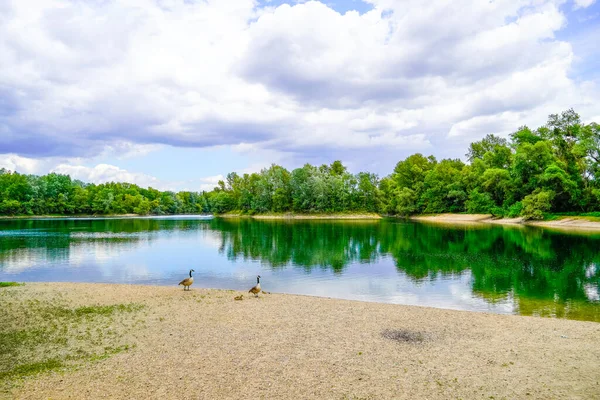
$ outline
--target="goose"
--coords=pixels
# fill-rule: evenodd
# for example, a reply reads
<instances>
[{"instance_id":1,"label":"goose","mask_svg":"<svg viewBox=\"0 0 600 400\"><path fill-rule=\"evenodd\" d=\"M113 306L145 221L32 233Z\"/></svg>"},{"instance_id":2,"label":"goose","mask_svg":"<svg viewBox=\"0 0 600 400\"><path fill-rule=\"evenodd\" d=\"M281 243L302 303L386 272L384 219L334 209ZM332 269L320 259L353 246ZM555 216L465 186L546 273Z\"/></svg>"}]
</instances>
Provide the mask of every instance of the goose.
<instances>
[{"instance_id":1,"label":"goose","mask_svg":"<svg viewBox=\"0 0 600 400\"><path fill-rule=\"evenodd\" d=\"M194 279L192 276L192 272L195 272L192 268L189 273L189 278L186 278L179 283L178 285L183 285L184 287L184 291L185 291L187 287L189 291L189 287L193 284L194 280Z\"/></svg>"},{"instance_id":2,"label":"goose","mask_svg":"<svg viewBox=\"0 0 600 400\"><path fill-rule=\"evenodd\" d=\"M258 297L258 295L261 291L260 280L260 275L258 275L257 278L257 284L249 290L249 293L251 293L255 294L255 297Z\"/></svg>"}]
</instances>

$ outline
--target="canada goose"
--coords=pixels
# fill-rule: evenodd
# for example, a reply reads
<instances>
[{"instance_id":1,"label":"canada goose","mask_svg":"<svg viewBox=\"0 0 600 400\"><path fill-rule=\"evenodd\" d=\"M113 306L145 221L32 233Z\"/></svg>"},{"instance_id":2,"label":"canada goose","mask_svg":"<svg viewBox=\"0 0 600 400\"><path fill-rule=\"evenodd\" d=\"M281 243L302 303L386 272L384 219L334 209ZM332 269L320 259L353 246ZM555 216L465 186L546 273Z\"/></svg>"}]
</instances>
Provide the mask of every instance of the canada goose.
<instances>
[{"instance_id":1,"label":"canada goose","mask_svg":"<svg viewBox=\"0 0 600 400\"><path fill-rule=\"evenodd\" d=\"M243 300L243 294L235 297L234 296L234 300Z\"/></svg>"},{"instance_id":2,"label":"canada goose","mask_svg":"<svg viewBox=\"0 0 600 400\"><path fill-rule=\"evenodd\" d=\"M257 278L257 284L249 290L249 293L251 293L255 294L255 297L258 297L258 295L261 291L260 280L260 275L258 275Z\"/></svg>"},{"instance_id":3,"label":"canada goose","mask_svg":"<svg viewBox=\"0 0 600 400\"><path fill-rule=\"evenodd\" d=\"M184 287L184 291L185 291L187 287L189 291L189 287L193 284L194 280L194 279L192 276L192 272L195 272L192 268L189 273L189 278L186 278L179 283L178 285L183 285Z\"/></svg>"}]
</instances>

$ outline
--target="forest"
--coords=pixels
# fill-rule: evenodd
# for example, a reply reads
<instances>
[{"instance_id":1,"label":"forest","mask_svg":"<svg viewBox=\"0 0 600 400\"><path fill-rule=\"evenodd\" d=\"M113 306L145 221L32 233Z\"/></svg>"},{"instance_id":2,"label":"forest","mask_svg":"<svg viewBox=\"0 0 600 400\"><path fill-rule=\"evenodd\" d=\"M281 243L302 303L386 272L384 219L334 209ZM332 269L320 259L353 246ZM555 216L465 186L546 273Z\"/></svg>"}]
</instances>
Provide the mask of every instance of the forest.
<instances>
[{"instance_id":1,"label":"forest","mask_svg":"<svg viewBox=\"0 0 600 400\"><path fill-rule=\"evenodd\" d=\"M427 213L488 213L495 216L522 217L526 219L542 219L552 213L566 213L596 215L600 209L600 125L594 122L585 125L573 108L558 114L550 114L546 125L533 130L526 126L520 127L506 139L490 133L481 140L470 144L466 154L467 163L457 159L438 159L416 153L397 163L391 174L382 178L370 172L350 173L340 161L318 166L308 164L290 171L276 164L257 173L239 175L233 171L210 192L172 192L140 187L134 184L113 182L100 184L85 183L54 172L43 176L31 175L0 169L0 215L99 215L130 214L150 215L211 213L218 214L231 212L246 215L266 213L332 213L365 212L404 216Z\"/></svg>"}]
</instances>

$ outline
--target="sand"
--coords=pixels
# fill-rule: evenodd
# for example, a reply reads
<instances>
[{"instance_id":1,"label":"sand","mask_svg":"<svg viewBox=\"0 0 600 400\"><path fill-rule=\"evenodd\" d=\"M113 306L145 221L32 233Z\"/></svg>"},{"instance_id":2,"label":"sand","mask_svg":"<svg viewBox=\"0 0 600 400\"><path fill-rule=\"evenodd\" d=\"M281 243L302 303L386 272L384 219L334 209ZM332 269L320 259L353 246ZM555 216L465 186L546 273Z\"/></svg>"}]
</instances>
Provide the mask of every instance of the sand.
<instances>
[{"instance_id":1,"label":"sand","mask_svg":"<svg viewBox=\"0 0 600 400\"><path fill-rule=\"evenodd\" d=\"M568 231L600 231L600 222L588 220L584 217L565 217L560 219L549 221L526 221L521 218L494 218L489 214L438 214L440 215L422 216L417 216L411 217L411 219L424 222L428 222L444 224L490 224L513 225L526 225L565 230Z\"/></svg>"},{"instance_id":2,"label":"sand","mask_svg":"<svg viewBox=\"0 0 600 400\"><path fill-rule=\"evenodd\" d=\"M90 284L51 283L3 289L17 291L16 296L43 301L59 297L73 306L136 303L144 305L144 321L127 338L135 347L103 360L88 363L77 369L43 373L26 379L11 390L10 398L23 399L242 399L585 399L600 398L600 323L489 314L280 294L263 294L257 299L244 294L244 301L234 301L239 292L194 288L186 293L179 287ZM268 290L268 281L262 285Z\"/></svg>"}]
</instances>

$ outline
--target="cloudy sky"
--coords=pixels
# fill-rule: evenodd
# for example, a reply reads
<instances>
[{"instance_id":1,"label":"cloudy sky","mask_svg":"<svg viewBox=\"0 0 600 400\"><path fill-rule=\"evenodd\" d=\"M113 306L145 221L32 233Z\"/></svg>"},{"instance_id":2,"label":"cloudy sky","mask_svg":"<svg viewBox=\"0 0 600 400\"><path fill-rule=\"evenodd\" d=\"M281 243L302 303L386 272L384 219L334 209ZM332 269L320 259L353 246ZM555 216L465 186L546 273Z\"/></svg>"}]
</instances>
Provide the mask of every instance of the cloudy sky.
<instances>
[{"instance_id":1,"label":"cloudy sky","mask_svg":"<svg viewBox=\"0 0 600 400\"><path fill-rule=\"evenodd\" d=\"M547 114L573 107L586 122L600 121L600 3L593 0L337 0L310 1L252 0L1 0L0 5L0 166L24 173L61 172L89 182L128 181L164 189L208 190L228 171L254 172L274 162L291 169L308 162L318 164L340 159L354 172L367 170L387 176L397 161L415 152L462 159L469 143L489 133L506 135L522 124L536 127L546 122Z\"/></svg>"}]
</instances>

